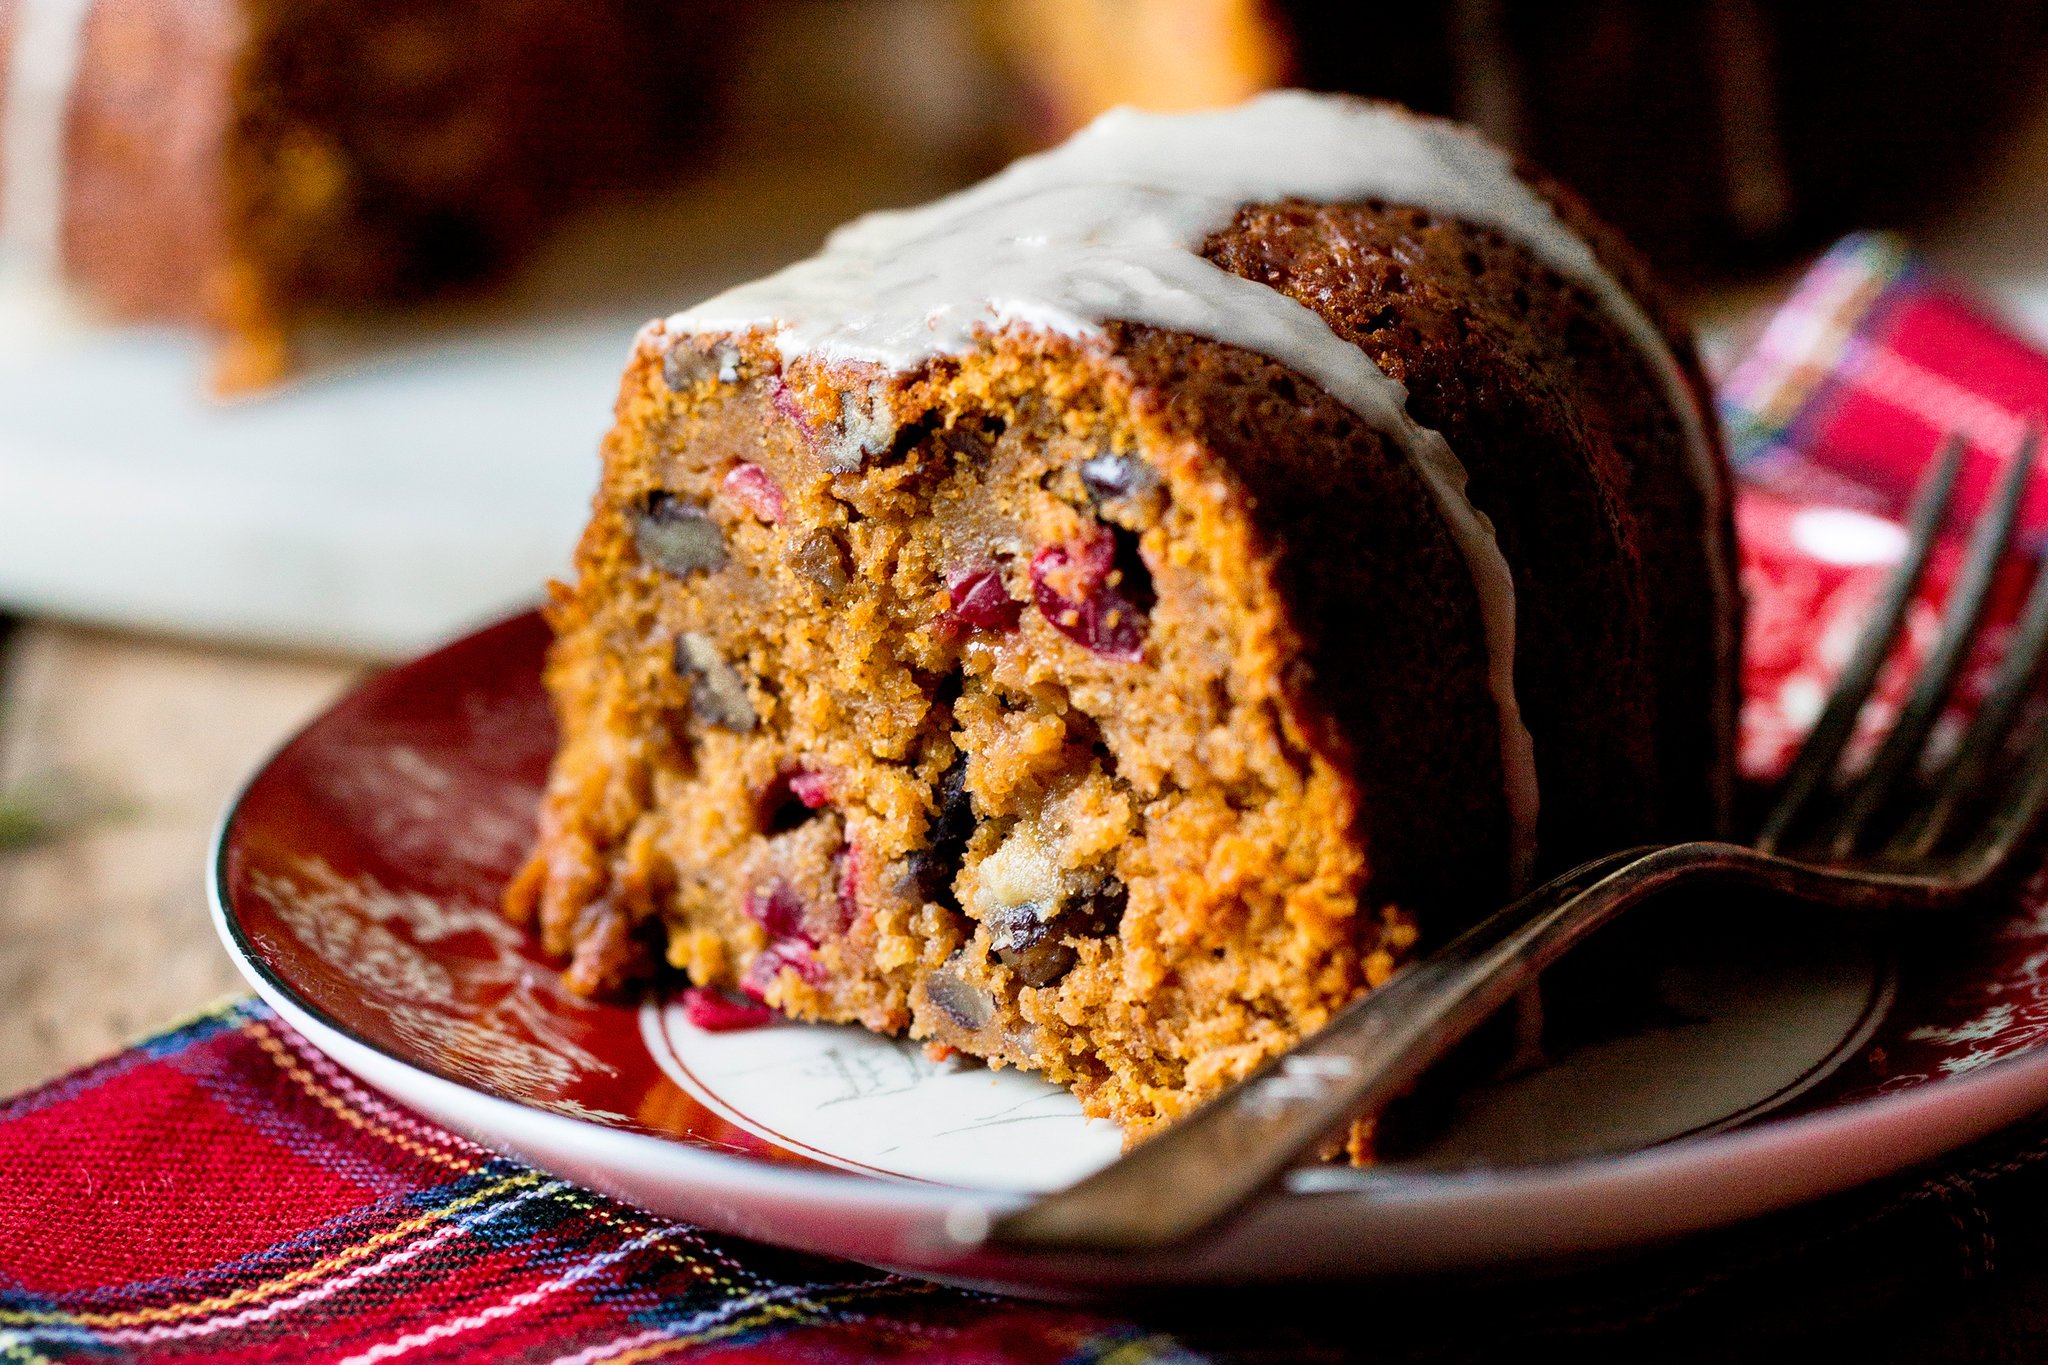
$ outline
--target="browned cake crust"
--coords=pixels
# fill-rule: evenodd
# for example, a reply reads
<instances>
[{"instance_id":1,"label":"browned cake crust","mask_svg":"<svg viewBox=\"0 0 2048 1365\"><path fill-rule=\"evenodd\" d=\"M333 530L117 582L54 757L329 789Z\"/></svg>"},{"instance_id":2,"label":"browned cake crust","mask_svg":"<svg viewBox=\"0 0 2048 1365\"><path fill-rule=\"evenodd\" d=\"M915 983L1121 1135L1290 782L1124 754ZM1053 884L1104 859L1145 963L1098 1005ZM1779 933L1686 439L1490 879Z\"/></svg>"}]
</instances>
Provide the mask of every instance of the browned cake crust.
<instances>
[{"instance_id":1,"label":"browned cake crust","mask_svg":"<svg viewBox=\"0 0 2048 1365\"><path fill-rule=\"evenodd\" d=\"M1045 1074L1135 1133L1243 1073L1510 888L1501 747L1471 571L1403 452L1310 381L1259 354L1178 333L1122 324L1085 343L1015 329L887 380L777 357L761 337L670 337L658 323L644 333L626 376L574 585L556 585L548 679L563 730L533 859L508 896L584 992L618 991L667 962L699 984L742 989L802 1018L856 1021ZM1293 294L1408 388L1411 413L1449 437L1514 569L1519 628L1516 676L1543 786L1540 862L1549 871L1600 848L1706 828L1717 763L1709 537L1722 539L1649 368L1585 295L1498 234L1398 205L1284 203L1246 208L1205 246L1216 265ZM1642 274L1574 204L1559 201L1628 283ZM849 444L873 453L853 472L833 472Z\"/></svg>"}]
</instances>

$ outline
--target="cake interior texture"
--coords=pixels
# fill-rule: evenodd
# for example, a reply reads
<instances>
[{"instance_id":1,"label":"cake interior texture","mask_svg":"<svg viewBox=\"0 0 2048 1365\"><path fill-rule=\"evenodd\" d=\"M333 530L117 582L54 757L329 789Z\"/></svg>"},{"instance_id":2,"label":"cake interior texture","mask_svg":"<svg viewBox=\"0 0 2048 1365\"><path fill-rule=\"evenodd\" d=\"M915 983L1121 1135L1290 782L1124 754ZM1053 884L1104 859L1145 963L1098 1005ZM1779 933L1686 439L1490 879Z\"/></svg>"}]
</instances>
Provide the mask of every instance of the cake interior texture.
<instances>
[{"instance_id":1,"label":"cake interior texture","mask_svg":"<svg viewBox=\"0 0 2048 1365\"><path fill-rule=\"evenodd\" d=\"M1406 388L1408 413L1451 442L1513 573L1517 628L1513 678L1544 790L1534 831L1516 831L1475 576L1401 443L1289 367L1253 350L1168 328L1113 320L1080 337L1022 323L978 330L973 345L896 369L778 349L770 330L649 326L627 370L574 583L555 587L547 680L563 727L535 854L507 897L585 993L617 993L670 968L805 1019L847 1021L1048 1076L1136 1136L1255 1067L1531 876L1632 841L1711 828L1727 729L1716 720L1729 608L1706 551L1729 531L1685 456L1682 426L1640 350L1586 293L1500 231L1397 202L1247 203L1199 249L1214 268L1292 297ZM1643 297L1654 297L1632 258L1560 190L1546 190Z\"/></svg>"}]
</instances>

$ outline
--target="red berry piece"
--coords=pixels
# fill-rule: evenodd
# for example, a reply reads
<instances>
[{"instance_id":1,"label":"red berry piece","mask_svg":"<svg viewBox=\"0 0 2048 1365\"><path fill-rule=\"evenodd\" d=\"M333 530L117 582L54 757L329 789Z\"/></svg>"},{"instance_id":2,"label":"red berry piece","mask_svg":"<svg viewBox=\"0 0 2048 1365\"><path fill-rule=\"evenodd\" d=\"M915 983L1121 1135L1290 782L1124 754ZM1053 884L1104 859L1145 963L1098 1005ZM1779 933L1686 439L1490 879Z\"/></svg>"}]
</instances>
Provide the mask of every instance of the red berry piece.
<instances>
[{"instance_id":1,"label":"red berry piece","mask_svg":"<svg viewBox=\"0 0 2048 1365\"><path fill-rule=\"evenodd\" d=\"M831 799L830 781L824 773L807 770L799 770L790 774L787 780L789 792L808 809L817 810L827 805Z\"/></svg>"},{"instance_id":2,"label":"red berry piece","mask_svg":"<svg viewBox=\"0 0 2048 1365\"><path fill-rule=\"evenodd\" d=\"M794 970L802 981L815 985L823 980L823 968L813 955L817 944L804 926L805 908L801 900L785 882L775 881L766 895L751 891L743 904L743 913L764 927L770 941L742 973L741 990L756 1001L764 998L766 991L785 967Z\"/></svg>"},{"instance_id":3,"label":"red berry piece","mask_svg":"<svg viewBox=\"0 0 2048 1365\"><path fill-rule=\"evenodd\" d=\"M707 1032L725 1032L756 1028L772 1023L778 1017L774 1011L763 1004L734 1000L719 991L690 986L681 992L680 1002L686 1019L694 1027Z\"/></svg>"},{"instance_id":4,"label":"red berry piece","mask_svg":"<svg viewBox=\"0 0 2048 1365\"><path fill-rule=\"evenodd\" d=\"M1017 627L1024 604L1009 596L999 565L989 564L955 572L948 577L950 612L952 616L969 627L1007 632Z\"/></svg>"},{"instance_id":5,"label":"red berry piece","mask_svg":"<svg viewBox=\"0 0 2048 1365\"><path fill-rule=\"evenodd\" d=\"M786 967L791 970L805 983L816 985L824 980L824 971L807 942L781 940L770 944L757 955L742 975L740 985L743 992L754 1000L764 1000L767 990Z\"/></svg>"},{"instance_id":6,"label":"red berry piece","mask_svg":"<svg viewBox=\"0 0 2048 1365\"><path fill-rule=\"evenodd\" d=\"M837 858L836 895L840 918L836 929L842 935L849 931L860 915L859 886L861 871L861 860L858 850L849 845Z\"/></svg>"},{"instance_id":7,"label":"red berry piece","mask_svg":"<svg viewBox=\"0 0 2048 1365\"><path fill-rule=\"evenodd\" d=\"M743 905L743 912L766 930L772 946L780 941L794 939L809 947L811 941L803 928L804 906L793 890L785 883L777 880L764 897L757 891L749 893Z\"/></svg>"},{"instance_id":8,"label":"red berry piece","mask_svg":"<svg viewBox=\"0 0 2048 1365\"><path fill-rule=\"evenodd\" d=\"M769 473L757 464L743 462L734 466L724 478L724 489L761 521L771 524L780 524L785 514L785 500L783 492Z\"/></svg>"},{"instance_id":9,"label":"red berry piece","mask_svg":"<svg viewBox=\"0 0 2048 1365\"><path fill-rule=\"evenodd\" d=\"M1059 632L1100 656L1121 661L1136 661L1142 657L1147 627L1147 615L1122 592L1114 538L1105 532L1079 544L1045 546L1034 556L1030 568L1035 602L1039 611Z\"/></svg>"},{"instance_id":10,"label":"red berry piece","mask_svg":"<svg viewBox=\"0 0 2048 1365\"><path fill-rule=\"evenodd\" d=\"M775 411L799 427L807 441L815 441L817 434L793 390L785 383L779 379L774 382L771 397L771 403Z\"/></svg>"}]
</instances>

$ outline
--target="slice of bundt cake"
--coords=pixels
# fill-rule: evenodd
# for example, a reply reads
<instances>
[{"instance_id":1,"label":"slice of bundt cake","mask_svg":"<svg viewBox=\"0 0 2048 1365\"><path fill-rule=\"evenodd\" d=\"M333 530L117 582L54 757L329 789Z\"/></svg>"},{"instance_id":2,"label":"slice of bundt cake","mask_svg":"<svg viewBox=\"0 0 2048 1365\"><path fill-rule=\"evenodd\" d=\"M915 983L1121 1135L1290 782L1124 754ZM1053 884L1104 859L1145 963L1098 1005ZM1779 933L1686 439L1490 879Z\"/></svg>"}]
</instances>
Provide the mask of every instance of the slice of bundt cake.
<instances>
[{"instance_id":1,"label":"slice of bundt cake","mask_svg":"<svg viewBox=\"0 0 2048 1365\"><path fill-rule=\"evenodd\" d=\"M1220 114L1107 116L1070 142L947 200L850 224L816 257L645 329L628 368L574 585L556 587L548 679L563 729L534 857L509 894L584 992L615 991L666 963L806 1019L852 1021L1044 1074L1138 1131L1288 1046L1423 945L1538 875L1615 844L1712 828L1728 759L1736 619L1724 470L1689 353L1628 254L1569 197L1454 125L1355 100L1280 92Z\"/></svg>"}]
</instances>

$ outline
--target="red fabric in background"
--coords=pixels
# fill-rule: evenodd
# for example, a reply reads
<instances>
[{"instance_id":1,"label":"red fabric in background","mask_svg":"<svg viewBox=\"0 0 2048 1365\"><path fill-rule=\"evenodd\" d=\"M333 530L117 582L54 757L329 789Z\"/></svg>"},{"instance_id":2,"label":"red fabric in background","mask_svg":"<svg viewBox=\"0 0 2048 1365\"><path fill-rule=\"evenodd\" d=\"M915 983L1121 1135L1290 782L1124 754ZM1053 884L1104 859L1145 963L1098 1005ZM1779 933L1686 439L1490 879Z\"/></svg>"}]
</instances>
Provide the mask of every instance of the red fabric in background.
<instances>
[{"instance_id":1,"label":"red fabric in background","mask_svg":"<svg viewBox=\"0 0 2048 1365\"><path fill-rule=\"evenodd\" d=\"M1956 502L1960 518L1972 517L2029 426L2048 415L2048 354L2009 328L1987 306L1932 269L1899 239L1883 234L1857 234L1843 240L1817 260L1721 385L1721 407L1732 455L1747 481L1802 500L1833 502L1891 516L1901 514L1923 468L1947 435L1960 436L1967 446ZM2024 505L2022 525L2034 537L2048 531L2048 476L2037 476Z\"/></svg>"}]
</instances>

